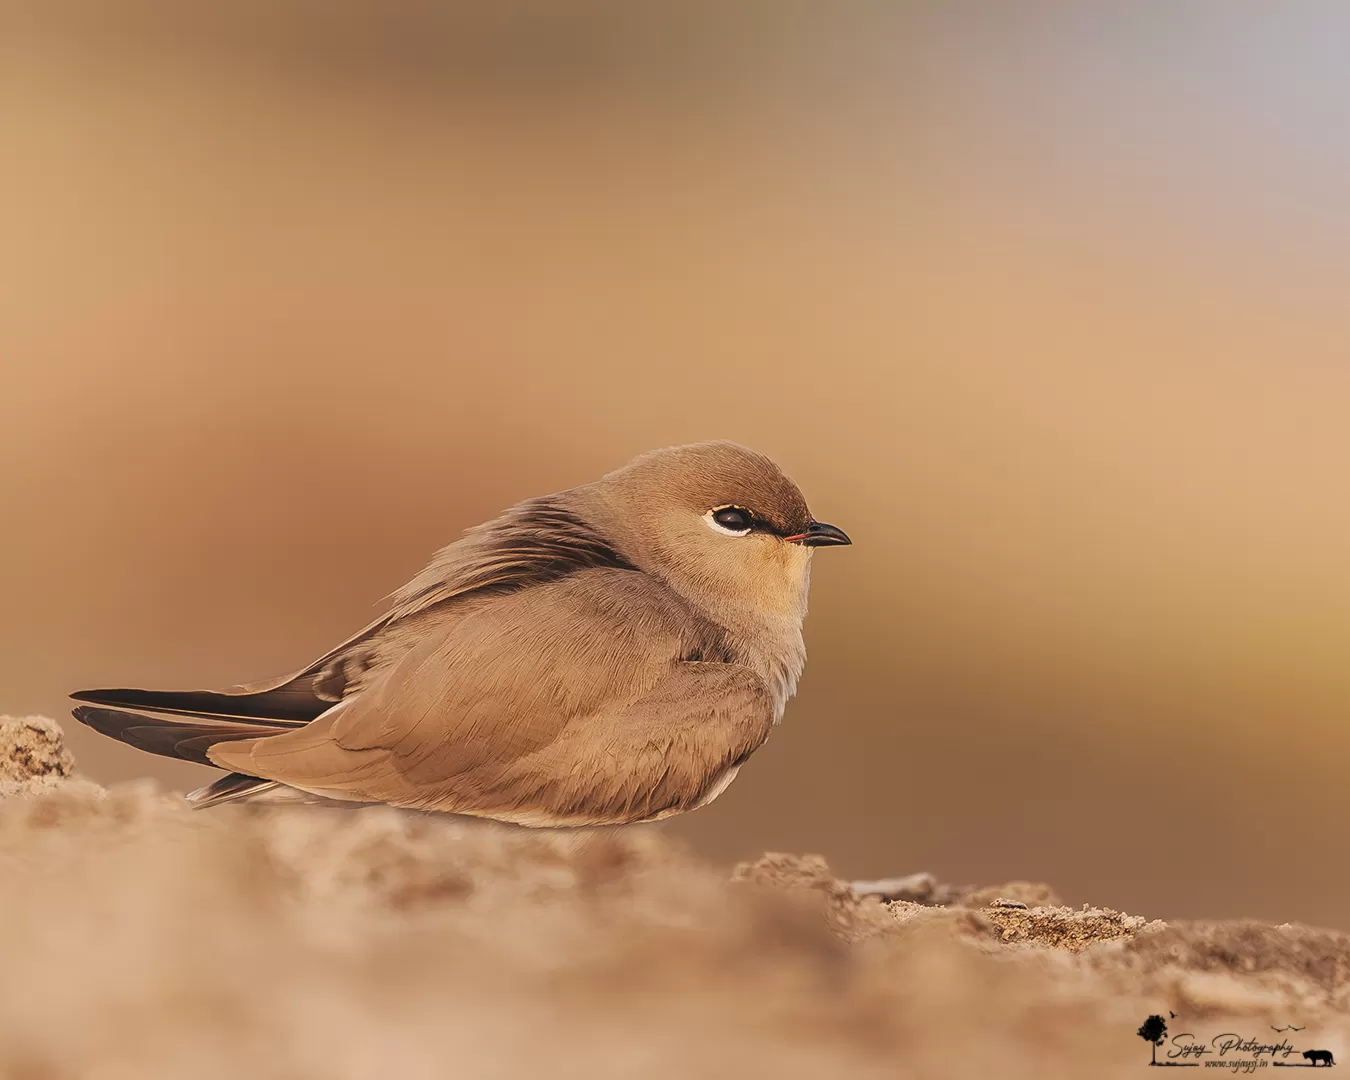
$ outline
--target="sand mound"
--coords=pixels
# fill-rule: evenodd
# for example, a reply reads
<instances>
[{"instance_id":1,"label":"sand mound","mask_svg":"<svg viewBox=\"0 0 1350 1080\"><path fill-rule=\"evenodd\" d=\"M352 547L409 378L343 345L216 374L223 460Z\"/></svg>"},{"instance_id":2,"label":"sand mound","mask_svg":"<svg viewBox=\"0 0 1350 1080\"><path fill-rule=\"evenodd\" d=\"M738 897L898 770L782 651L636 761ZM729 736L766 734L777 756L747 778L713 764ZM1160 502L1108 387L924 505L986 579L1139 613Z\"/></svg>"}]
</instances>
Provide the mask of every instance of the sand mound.
<instances>
[{"instance_id":1,"label":"sand mound","mask_svg":"<svg viewBox=\"0 0 1350 1080\"><path fill-rule=\"evenodd\" d=\"M55 722L39 715L20 718L0 717L0 794L31 793L51 787L71 777L74 769L74 759L64 747L61 728Z\"/></svg>"},{"instance_id":2,"label":"sand mound","mask_svg":"<svg viewBox=\"0 0 1350 1080\"><path fill-rule=\"evenodd\" d=\"M1136 1033L1150 1013L1203 1042L1225 1032L1277 1042L1325 1048L1350 1059L1350 937L1329 931L1239 923L1168 925L1102 908L1061 907L1047 887L1021 882L977 890L910 881L910 896L888 900L835 879L823 858L770 854L727 875L651 829L551 834L383 809L225 808L198 813L147 786L102 789L75 779L56 724L35 718L0 721L0 869L6 887L0 891L0 1076L21 1078L344 1077L773 1077L1136 1076L1155 1050Z\"/></svg>"}]
</instances>

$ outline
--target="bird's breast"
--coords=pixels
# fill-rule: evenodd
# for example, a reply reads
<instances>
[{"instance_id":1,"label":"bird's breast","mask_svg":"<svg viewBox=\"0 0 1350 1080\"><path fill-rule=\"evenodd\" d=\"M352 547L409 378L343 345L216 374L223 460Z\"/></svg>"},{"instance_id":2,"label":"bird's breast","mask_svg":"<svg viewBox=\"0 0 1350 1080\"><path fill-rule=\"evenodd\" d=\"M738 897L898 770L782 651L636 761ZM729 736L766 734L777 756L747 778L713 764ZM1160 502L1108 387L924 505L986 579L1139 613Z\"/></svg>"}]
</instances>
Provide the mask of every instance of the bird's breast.
<instances>
[{"instance_id":1,"label":"bird's breast","mask_svg":"<svg viewBox=\"0 0 1350 1080\"><path fill-rule=\"evenodd\" d=\"M755 627L753 631L736 634L735 650L745 666L749 667L763 678L772 696L775 724L780 721L788 701L794 694L805 663L806 653L800 620L784 618L772 620Z\"/></svg>"}]
</instances>

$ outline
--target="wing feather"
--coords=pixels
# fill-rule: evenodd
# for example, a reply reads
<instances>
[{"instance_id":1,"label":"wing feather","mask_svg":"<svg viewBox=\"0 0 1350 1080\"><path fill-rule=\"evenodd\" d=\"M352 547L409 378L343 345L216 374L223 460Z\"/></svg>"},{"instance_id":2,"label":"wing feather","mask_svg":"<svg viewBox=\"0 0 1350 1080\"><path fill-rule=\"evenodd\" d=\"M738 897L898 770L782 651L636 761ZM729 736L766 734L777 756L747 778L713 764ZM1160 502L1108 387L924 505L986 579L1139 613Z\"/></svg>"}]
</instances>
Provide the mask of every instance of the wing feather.
<instances>
[{"instance_id":1,"label":"wing feather","mask_svg":"<svg viewBox=\"0 0 1350 1080\"><path fill-rule=\"evenodd\" d=\"M678 598L644 576L612 568L582 570L523 592L454 605L435 618L424 616L413 644L365 687L304 728L265 739L220 744L209 752L215 764L315 792L541 824L574 824L645 820L697 804L718 780L766 738L774 718L771 695L759 675L735 664L683 662L697 620Z\"/></svg>"}]
</instances>

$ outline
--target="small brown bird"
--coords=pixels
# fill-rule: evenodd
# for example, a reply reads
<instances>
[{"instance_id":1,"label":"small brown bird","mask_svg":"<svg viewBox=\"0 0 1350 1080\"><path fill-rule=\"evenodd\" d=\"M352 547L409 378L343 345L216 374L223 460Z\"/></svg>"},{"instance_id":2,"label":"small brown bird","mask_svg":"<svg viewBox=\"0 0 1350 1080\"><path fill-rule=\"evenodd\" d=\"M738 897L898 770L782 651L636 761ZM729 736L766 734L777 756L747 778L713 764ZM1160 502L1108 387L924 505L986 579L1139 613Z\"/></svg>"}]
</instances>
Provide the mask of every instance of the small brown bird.
<instances>
[{"instance_id":1,"label":"small brown bird","mask_svg":"<svg viewBox=\"0 0 1350 1080\"><path fill-rule=\"evenodd\" d=\"M396 592L389 612L315 662L286 678L214 691L93 690L75 693L77 720L142 750L232 770L228 775L187 796L197 807L253 797L374 803L484 817L531 826L596 826L652 821L704 805L719 795L779 721L805 663L803 631L812 547L851 543L841 529L815 521L796 485L767 457L726 441L653 451L590 484L521 503L440 550L425 569Z\"/></svg>"}]
</instances>

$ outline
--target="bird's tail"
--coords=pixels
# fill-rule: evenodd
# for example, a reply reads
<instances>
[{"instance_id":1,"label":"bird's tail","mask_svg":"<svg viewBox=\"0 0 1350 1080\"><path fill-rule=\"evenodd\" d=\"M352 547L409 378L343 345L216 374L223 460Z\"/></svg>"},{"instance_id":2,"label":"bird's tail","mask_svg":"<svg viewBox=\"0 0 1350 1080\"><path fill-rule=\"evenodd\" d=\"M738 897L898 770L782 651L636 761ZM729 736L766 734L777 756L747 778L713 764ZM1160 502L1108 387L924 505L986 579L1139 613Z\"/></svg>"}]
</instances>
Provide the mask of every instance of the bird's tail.
<instances>
[{"instance_id":1,"label":"bird's tail","mask_svg":"<svg viewBox=\"0 0 1350 1080\"><path fill-rule=\"evenodd\" d=\"M72 710L75 719L99 732L147 752L212 766L206 752L212 746L221 742L271 736L293 729L296 725L262 720L230 720L178 715L155 715L151 713L91 706L79 706Z\"/></svg>"},{"instance_id":2,"label":"bird's tail","mask_svg":"<svg viewBox=\"0 0 1350 1080\"><path fill-rule=\"evenodd\" d=\"M217 743L273 736L302 726L329 705L312 697L306 698L285 688L256 693L150 691L126 689L80 691L71 697L87 703L73 708L73 716L84 725L143 751L212 766L207 751ZM274 782L233 772L188 795L195 808L252 797L278 786Z\"/></svg>"},{"instance_id":3,"label":"bird's tail","mask_svg":"<svg viewBox=\"0 0 1350 1080\"><path fill-rule=\"evenodd\" d=\"M203 809L224 803L248 800L277 791L283 786L276 782L240 773L228 773L209 784L187 793L186 800L193 809Z\"/></svg>"}]
</instances>

